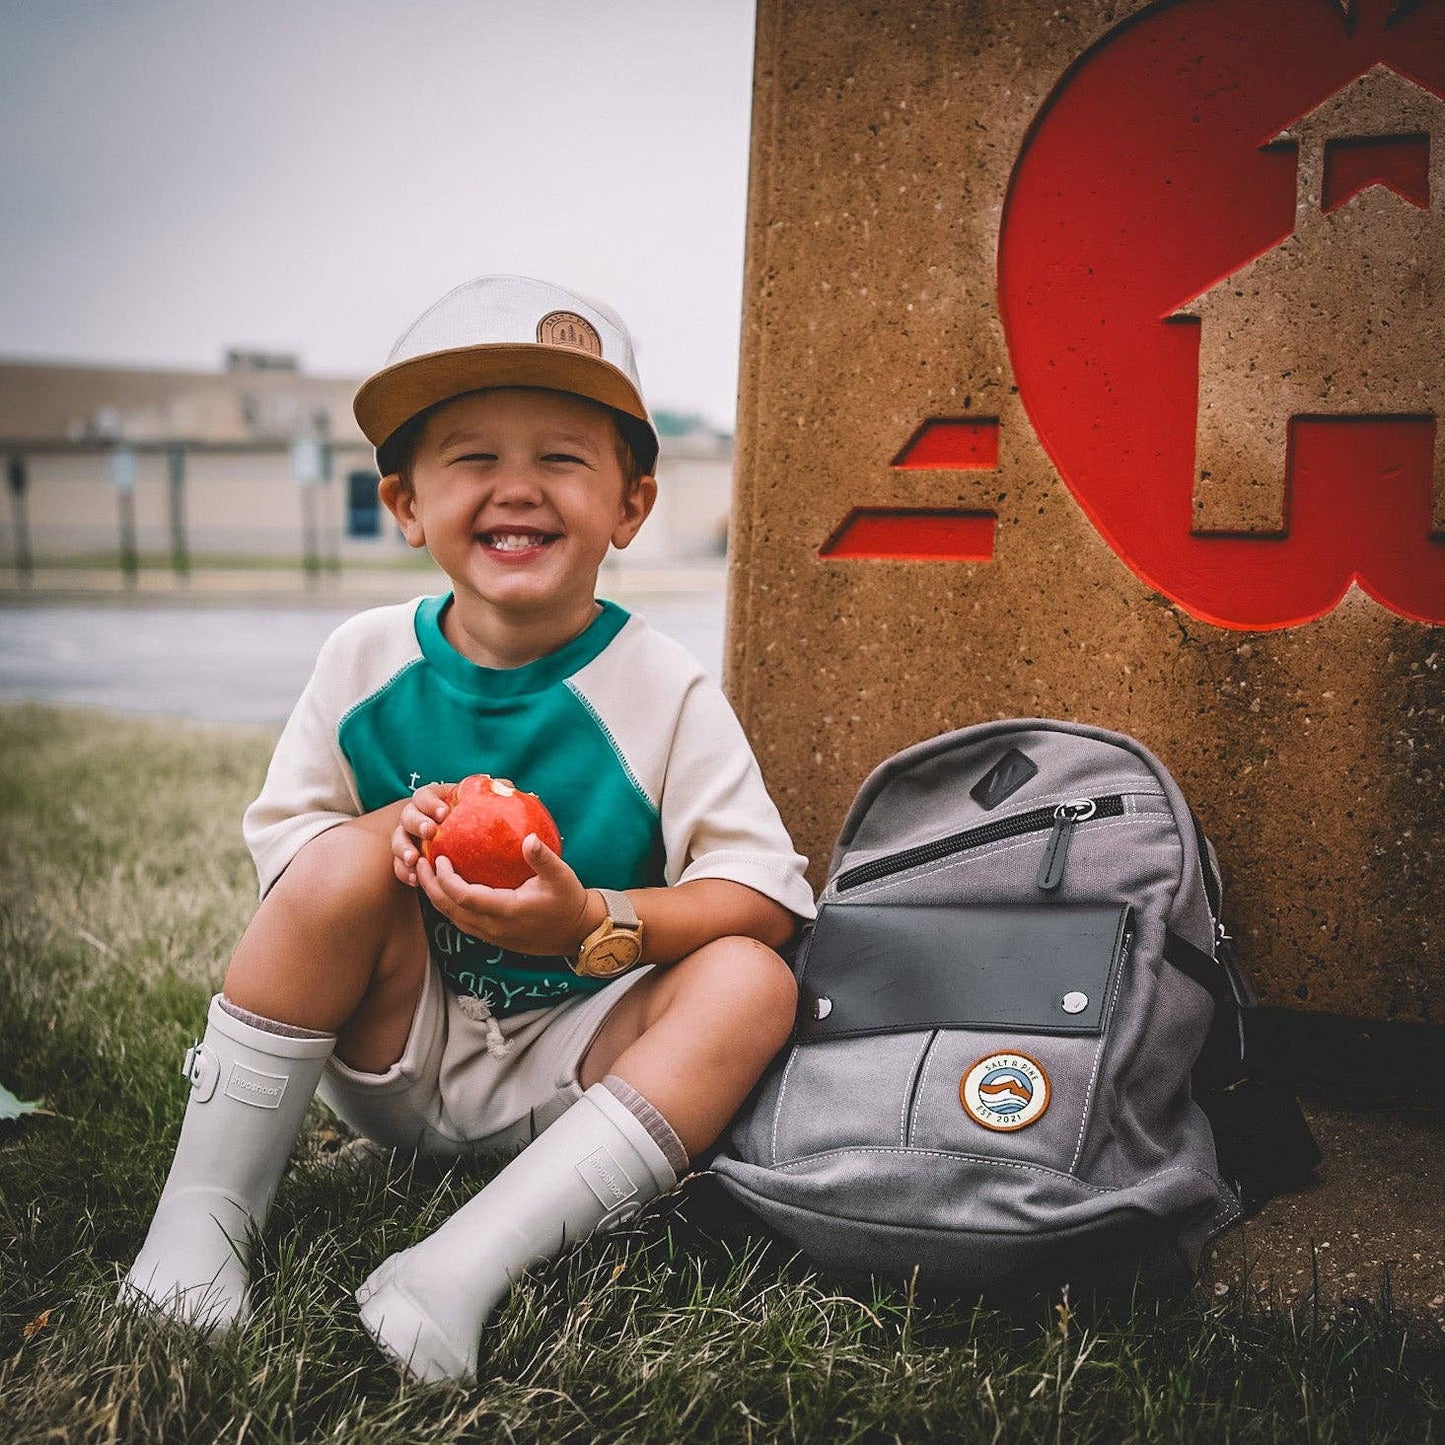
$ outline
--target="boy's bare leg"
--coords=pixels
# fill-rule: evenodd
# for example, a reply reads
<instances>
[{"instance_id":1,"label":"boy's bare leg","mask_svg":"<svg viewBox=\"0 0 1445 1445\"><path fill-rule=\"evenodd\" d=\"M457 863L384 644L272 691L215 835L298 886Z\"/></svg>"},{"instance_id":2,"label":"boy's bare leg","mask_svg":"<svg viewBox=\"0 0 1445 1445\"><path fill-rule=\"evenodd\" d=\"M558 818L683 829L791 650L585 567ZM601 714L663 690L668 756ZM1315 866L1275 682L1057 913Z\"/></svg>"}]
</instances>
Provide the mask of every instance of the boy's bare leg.
<instances>
[{"instance_id":1,"label":"boy's bare leg","mask_svg":"<svg viewBox=\"0 0 1445 1445\"><path fill-rule=\"evenodd\" d=\"M230 1002L257 1015L302 1028L338 1035L337 1054L349 1066L367 1072L385 1072L402 1054L425 977L428 945L415 890L397 881L392 868L390 834L395 825L394 810L387 809L332 828L306 844L266 896L234 953L223 987Z\"/></svg>"},{"instance_id":2,"label":"boy's bare leg","mask_svg":"<svg viewBox=\"0 0 1445 1445\"><path fill-rule=\"evenodd\" d=\"M632 987L610 1012L584 1058L579 1077L584 1090L611 1073L626 1081L660 1111L693 1158L715 1141L791 1034L796 1004L796 984L788 965L766 945L747 937L726 937L708 944L672 966L659 969Z\"/></svg>"}]
</instances>

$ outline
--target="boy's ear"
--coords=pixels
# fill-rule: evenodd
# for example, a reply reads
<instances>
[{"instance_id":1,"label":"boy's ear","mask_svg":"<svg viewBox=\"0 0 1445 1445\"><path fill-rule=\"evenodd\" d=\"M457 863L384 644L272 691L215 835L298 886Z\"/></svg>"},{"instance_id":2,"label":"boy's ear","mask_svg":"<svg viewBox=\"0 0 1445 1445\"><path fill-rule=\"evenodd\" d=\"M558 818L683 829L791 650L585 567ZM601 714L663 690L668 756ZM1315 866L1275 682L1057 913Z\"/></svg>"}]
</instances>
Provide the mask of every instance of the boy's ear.
<instances>
[{"instance_id":1,"label":"boy's ear","mask_svg":"<svg viewBox=\"0 0 1445 1445\"><path fill-rule=\"evenodd\" d=\"M378 486L379 497L396 521L409 545L414 548L424 547L425 539L420 520L416 514L414 489L402 480L398 473L390 473L380 479Z\"/></svg>"},{"instance_id":2,"label":"boy's ear","mask_svg":"<svg viewBox=\"0 0 1445 1445\"><path fill-rule=\"evenodd\" d=\"M657 483L654 476L647 475L639 478L625 490L621 505L619 521L612 535L612 545L619 549L627 547L633 539L653 508L657 497Z\"/></svg>"}]
</instances>

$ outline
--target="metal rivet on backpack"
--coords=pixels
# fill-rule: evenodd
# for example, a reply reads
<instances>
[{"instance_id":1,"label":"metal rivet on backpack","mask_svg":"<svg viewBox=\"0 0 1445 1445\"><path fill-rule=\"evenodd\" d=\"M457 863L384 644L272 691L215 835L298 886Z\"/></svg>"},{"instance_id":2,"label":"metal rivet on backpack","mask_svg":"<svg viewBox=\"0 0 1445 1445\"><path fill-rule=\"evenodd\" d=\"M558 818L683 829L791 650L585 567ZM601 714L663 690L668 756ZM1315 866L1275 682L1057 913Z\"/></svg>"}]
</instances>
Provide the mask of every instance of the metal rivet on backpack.
<instances>
[{"instance_id":1,"label":"metal rivet on backpack","mask_svg":"<svg viewBox=\"0 0 1445 1445\"><path fill-rule=\"evenodd\" d=\"M820 1021L825 1019L831 1014L833 1006L832 1001L825 997L819 997L814 1001L813 1012L815 1019Z\"/></svg>"},{"instance_id":2,"label":"metal rivet on backpack","mask_svg":"<svg viewBox=\"0 0 1445 1445\"><path fill-rule=\"evenodd\" d=\"M1089 1000L1086 994L1076 991L1072 991L1063 996L1061 1006L1067 1014L1079 1014L1088 1007Z\"/></svg>"}]
</instances>

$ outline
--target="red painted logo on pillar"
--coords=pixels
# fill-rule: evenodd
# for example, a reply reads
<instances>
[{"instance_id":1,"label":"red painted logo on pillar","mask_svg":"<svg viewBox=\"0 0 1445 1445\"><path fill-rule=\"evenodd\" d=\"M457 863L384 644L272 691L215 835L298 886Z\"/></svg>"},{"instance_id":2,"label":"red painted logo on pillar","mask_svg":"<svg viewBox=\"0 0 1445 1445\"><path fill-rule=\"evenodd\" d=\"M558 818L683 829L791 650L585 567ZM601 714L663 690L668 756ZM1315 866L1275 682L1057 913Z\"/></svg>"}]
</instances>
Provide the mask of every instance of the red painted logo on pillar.
<instances>
[{"instance_id":1,"label":"red painted logo on pillar","mask_svg":"<svg viewBox=\"0 0 1445 1445\"><path fill-rule=\"evenodd\" d=\"M1359 0L1352 8L1322 0L1178 0L1141 12L1081 58L1046 103L1021 153L1008 194L999 246L999 303L1020 395L1041 442L1102 536L1139 577L1198 617L1239 630L1288 627L1328 613L1354 582L1386 608L1424 622L1445 623L1445 93L1445 2Z\"/></svg>"},{"instance_id":2,"label":"red painted logo on pillar","mask_svg":"<svg viewBox=\"0 0 1445 1445\"><path fill-rule=\"evenodd\" d=\"M993 511L902 507L858 507L851 509L820 549L821 558L920 561L990 561L993 555L996 515ZM994 471L998 465L998 422L996 418L936 419L925 421L890 464L895 471L945 470Z\"/></svg>"}]
</instances>

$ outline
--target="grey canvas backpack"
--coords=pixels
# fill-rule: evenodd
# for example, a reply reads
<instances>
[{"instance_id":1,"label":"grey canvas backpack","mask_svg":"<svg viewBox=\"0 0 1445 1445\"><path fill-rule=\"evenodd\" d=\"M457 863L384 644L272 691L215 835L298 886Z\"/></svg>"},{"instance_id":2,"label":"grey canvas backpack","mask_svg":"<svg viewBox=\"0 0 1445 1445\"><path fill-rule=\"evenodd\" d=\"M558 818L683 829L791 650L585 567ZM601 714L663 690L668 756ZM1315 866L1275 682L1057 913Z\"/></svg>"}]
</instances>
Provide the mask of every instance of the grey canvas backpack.
<instances>
[{"instance_id":1,"label":"grey canvas backpack","mask_svg":"<svg viewBox=\"0 0 1445 1445\"><path fill-rule=\"evenodd\" d=\"M1140 1279L1167 1288L1192 1279L1205 1241L1241 1216L1239 1193L1221 1174L1210 1123L1191 1090L1203 1054L1240 1059L1239 1009L1251 1003L1247 986L1222 949L1221 886L1215 855L1173 778L1148 750L1127 736L1060 721L1025 720L975 725L905 749L868 776L843 826L815 923L795 955L801 1003L797 1030L727 1137L712 1166L728 1192L829 1270L913 1274L927 1287L989 1290L1071 1279L1111 1285Z\"/></svg>"}]
</instances>

